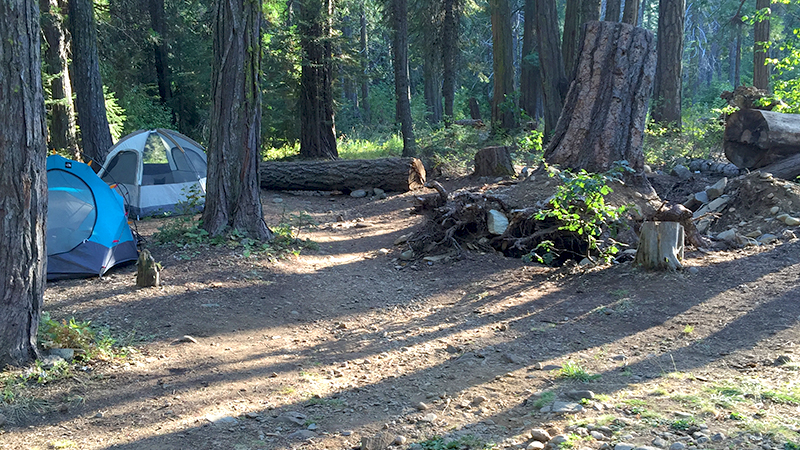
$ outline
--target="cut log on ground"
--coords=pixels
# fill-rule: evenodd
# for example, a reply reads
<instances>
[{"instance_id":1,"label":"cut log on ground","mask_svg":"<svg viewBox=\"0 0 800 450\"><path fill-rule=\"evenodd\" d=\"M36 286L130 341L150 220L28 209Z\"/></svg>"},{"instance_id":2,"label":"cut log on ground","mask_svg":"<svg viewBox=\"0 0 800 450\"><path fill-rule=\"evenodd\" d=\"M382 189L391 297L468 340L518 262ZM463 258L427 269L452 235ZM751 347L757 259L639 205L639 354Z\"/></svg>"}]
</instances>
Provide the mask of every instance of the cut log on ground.
<instances>
[{"instance_id":1,"label":"cut log on ground","mask_svg":"<svg viewBox=\"0 0 800 450\"><path fill-rule=\"evenodd\" d=\"M299 161L291 162L262 162L259 169L260 185L263 189L278 190L338 190L346 192L364 188L378 188L388 191L397 191L402 192L421 188L425 184L426 178L425 168L420 160L415 158L381 158L370 160Z\"/></svg>"},{"instance_id":2,"label":"cut log on ground","mask_svg":"<svg viewBox=\"0 0 800 450\"><path fill-rule=\"evenodd\" d=\"M640 173L644 168L644 158L642 148L646 116L653 83L656 63L656 47L653 33L621 22L587 22L583 27L580 56L576 70L576 77L569 89L562 112L544 156L547 162L570 168L581 168L591 172L604 172L609 170L615 161L626 160L633 169Z\"/></svg>"},{"instance_id":3,"label":"cut log on ground","mask_svg":"<svg viewBox=\"0 0 800 450\"><path fill-rule=\"evenodd\" d=\"M749 109L738 111L730 115L726 121L723 146L727 158L740 168L755 169L774 164L785 158L800 153L800 114L786 114L769 111Z\"/></svg>"},{"instance_id":4,"label":"cut log on ground","mask_svg":"<svg viewBox=\"0 0 800 450\"><path fill-rule=\"evenodd\" d=\"M776 177L789 180L793 180L800 176L800 153L793 155L766 166L760 169L763 172L771 173Z\"/></svg>"},{"instance_id":5,"label":"cut log on ground","mask_svg":"<svg viewBox=\"0 0 800 450\"><path fill-rule=\"evenodd\" d=\"M641 227L639 244L635 257L634 264L650 270L675 270L683 268L681 261L684 256L684 230L682 225L676 222L644 222Z\"/></svg>"},{"instance_id":6,"label":"cut log on ground","mask_svg":"<svg viewBox=\"0 0 800 450\"><path fill-rule=\"evenodd\" d=\"M510 148L502 146L482 148L476 154L474 159L475 167L474 175L479 176L499 177L510 176L515 176L516 174L512 161Z\"/></svg>"}]
</instances>

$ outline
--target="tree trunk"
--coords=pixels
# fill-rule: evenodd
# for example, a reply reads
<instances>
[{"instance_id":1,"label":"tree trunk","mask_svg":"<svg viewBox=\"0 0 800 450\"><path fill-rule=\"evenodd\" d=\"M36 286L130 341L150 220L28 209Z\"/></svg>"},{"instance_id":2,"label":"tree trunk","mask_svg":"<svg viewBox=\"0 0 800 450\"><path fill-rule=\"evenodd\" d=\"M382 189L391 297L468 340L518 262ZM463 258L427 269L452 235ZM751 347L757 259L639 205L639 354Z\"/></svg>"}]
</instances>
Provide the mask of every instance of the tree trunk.
<instances>
[{"instance_id":1,"label":"tree trunk","mask_svg":"<svg viewBox=\"0 0 800 450\"><path fill-rule=\"evenodd\" d=\"M562 57L568 84L574 76L574 69L577 57L577 45L581 29L580 6L581 0L566 0L563 32L562 37Z\"/></svg>"},{"instance_id":2,"label":"tree trunk","mask_svg":"<svg viewBox=\"0 0 800 450\"><path fill-rule=\"evenodd\" d=\"M537 22L538 28L537 37L539 53L539 59L542 77L542 91L544 108L545 130L545 135L549 137L555 128L562 109L568 86L560 47L558 28L558 16L556 10L555 0L535 0L537 4Z\"/></svg>"},{"instance_id":3,"label":"tree trunk","mask_svg":"<svg viewBox=\"0 0 800 450\"><path fill-rule=\"evenodd\" d=\"M164 16L164 0L148 0L149 12L152 30L155 34L153 42L154 60L158 84L159 94L162 105L167 105L171 99L172 95L171 89L167 47L167 29Z\"/></svg>"},{"instance_id":4,"label":"tree trunk","mask_svg":"<svg viewBox=\"0 0 800 450\"><path fill-rule=\"evenodd\" d=\"M606 9L604 19L605 21L618 22L621 20L621 0L607 0L606 5Z\"/></svg>"},{"instance_id":5,"label":"tree trunk","mask_svg":"<svg viewBox=\"0 0 800 450\"><path fill-rule=\"evenodd\" d=\"M682 225L676 222L644 222L641 229L639 243L635 257L634 264L650 270L677 270L683 267L680 261L684 258L684 230Z\"/></svg>"},{"instance_id":6,"label":"tree trunk","mask_svg":"<svg viewBox=\"0 0 800 450\"><path fill-rule=\"evenodd\" d=\"M603 172L609 170L615 161L627 160L630 166L638 172L643 171L644 161L642 146L648 103L652 89L652 80L655 69L655 48L653 34L643 29L620 23L593 21L584 25L579 62L576 68L576 79L571 86L560 118L553 136L545 150L545 158L548 162L571 168L581 168L591 172Z\"/></svg>"},{"instance_id":7,"label":"tree trunk","mask_svg":"<svg viewBox=\"0 0 800 450\"><path fill-rule=\"evenodd\" d=\"M360 106L362 113L363 120L369 124L370 118L369 87L370 78L368 72L369 58L369 50L367 36L367 23L363 5L362 4L360 11L360 52L361 56L360 61L362 74L361 81L361 97Z\"/></svg>"},{"instance_id":8,"label":"tree trunk","mask_svg":"<svg viewBox=\"0 0 800 450\"><path fill-rule=\"evenodd\" d=\"M776 163L789 156L800 153L800 114L785 114L769 111L750 109L742 109L732 114L727 118L723 141L723 147L727 158L737 166L741 168L756 169Z\"/></svg>"},{"instance_id":9,"label":"tree trunk","mask_svg":"<svg viewBox=\"0 0 800 450\"><path fill-rule=\"evenodd\" d=\"M761 21L757 21L754 26L754 64L753 85L760 89L768 90L769 78L769 67L766 62L767 54L770 38L770 19L768 13ZM756 0L756 8L757 12L764 12L769 11L771 0Z\"/></svg>"},{"instance_id":10,"label":"tree trunk","mask_svg":"<svg viewBox=\"0 0 800 450\"><path fill-rule=\"evenodd\" d=\"M443 0L443 11L444 17L442 27L442 63L443 69L442 92L444 103L444 116L451 118L454 116L454 106L456 86L456 80L459 48L458 44L459 32L460 6L459 0Z\"/></svg>"},{"instance_id":11,"label":"tree trunk","mask_svg":"<svg viewBox=\"0 0 800 450\"><path fill-rule=\"evenodd\" d=\"M256 240L269 240L273 235L264 222L259 194L258 163L260 155L261 121L260 59L261 53L261 39L260 28L262 19L260 3L237 1L215 3L213 41L212 102L208 153L208 173L205 206L202 216L203 228L213 236L221 235L233 228Z\"/></svg>"},{"instance_id":12,"label":"tree trunk","mask_svg":"<svg viewBox=\"0 0 800 450\"><path fill-rule=\"evenodd\" d=\"M42 306L46 275L46 255L45 240L47 208L46 153L46 126L41 71L39 10L35 1L7 0L0 3L0 26L3 38L0 44L0 104L0 182L0 266L3 270L0 279L0 368L9 365L21 366L37 358L36 338Z\"/></svg>"},{"instance_id":13,"label":"tree trunk","mask_svg":"<svg viewBox=\"0 0 800 450\"><path fill-rule=\"evenodd\" d=\"M468 106L470 113L471 120L475 120L482 121L480 109L477 99L471 96L468 101Z\"/></svg>"},{"instance_id":14,"label":"tree trunk","mask_svg":"<svg viewBox=\"0 0 800 450\"><path fill-rule=\"evenodd\" d=\"M659 0L659 14L657 48L657 61L654 85L653 106L651 110L651 118L654 122L675 130L681 130L681 69L683 50L683 34L685 10L685 0Z\"/></svg>"},{"instance_id":15,"label":"tree trunk","mask_svg":"<svg viewBox=\"0 0 800 450\"><path fill-rule=\"evenodd\" d=\"M301 0L298 5L299 11L298 29L302 51L302 64L299 106L301 130L300 137L300 157L305 158L319 158L334 159L338 157L335 129L333 106L331 46L331 28L332 0Z\"/></svg>"},{"instance_id":16,"label":"tree trunk","mask_svg":"<svg viewBox=\"0 0 800 450\"><path fill-rule=\"evenodd\" d=\"M442 92L442 36L442 26L438 2L430 2L422 12L423 27L421 32L423 41L421 48L423 55L423 86L427 115L428 124L437 124L441 122L443 117Z\"/></svg>"},{"instance_id":17,"label":"tree trunk","mask_svg":"<svg viewBox=\"0 0 800 450\"><path fill-rule=\"evenodd\" d=\"M410 88L408 58L408 29L407 6L406 0L391 0L391 13L393 40L392 44L395 81L396 109L396 117L401 126L401 132L403 139L402 157L411 157L416 155L416 145L411 114L410 99Z\"/></svg>"},{"instance_id":18,"label":"tree trunk","mask_svg":"<svg viewBox=\"0 0 800 450\"><path fill-rule=\"evenodd\" d=\"M492 28L494 86L492 102L492 122L493 128L501 128L507 130L511 130L517 127L516 106L514 79L513 50L513 44L511 30L511 12L509 0L490 0L489 4L491 16Z\"/></svg>"},{"instance_id":19,"label":"tree trunk","mask_svg":"<svg viewBox=\"0 0 800 450\"><path fill-rule=\"evenodd\" d=\"M541 74L538 59L536 55L536 0L525 0L524 11L524 22L522 52L522 58L520 62L520 108L525 111L527 115L535 121L541 117Z\"/></svg>"},{"instance_id":20,"label":"tree trunk","mask_svg":"<svg viewBox=\"0 0 800 450\"><path fill-rule=\"evenodd\" d=\"M734 41L735 51L732 57L734 59L732 64L733 66L733 74L731 82L734 88L741 85L741 59L742 37L742 23L740 18L735 25L735 29L736 37Z\"/></svg>"},{"instance_id":21,"label":"tree trunk","mask_svg":"<svg viewBox=\"0 0 800 450\"><path fill-rule=\"evenodd\" d=\"M72 70L71 75L73 86L76 96L77 122L79 127L83 153L100 164L104 162L109 149L113 144L106 112L103 85L100 73L97 46L97 35L93 7L91 0L69 0L68 5L69 28L72 41Z\"/></svg>"},{"instance_id":22,"label":"tree trunk","mask_svg":"<svg viewBox=\"0 0 800 450\"><path fill-rule=\"evenodd\" d=\"M625 0L622 22L635 26L639 25L638 24L639 8L639 0Z\"/></svg>"},{"instance_id":23,"label":"tree trunk","mask_svg":"<svg viewBox=\"0 0 800 450\"><path fill-rule=\"evenodd\" d=\"M331 190L352 191L357 189L378 188L388 191L397 191L404 192L422 187L426 180L425 168L417 158L382 158L371 160L302 161L292 162L261 162L260 170L261 188L273 190Z\"/></svg>"},{"instance_id":24,"label":"tree trunk","mask_svg":"<svg viewBox=\"0 0 800 450\"><path fill-rule=\"evenodd\" d=\"M50 95L49 148L66 151L72 159L81 160L77 144L75 114L72 98L72 91L67 63L68 59L68 46L66 30L62 15L59 11L64 10L67 6L55 0L40 0L42 35L47 43L44 55L44 69L50 78Z\"/></svg>"}]
</instances>

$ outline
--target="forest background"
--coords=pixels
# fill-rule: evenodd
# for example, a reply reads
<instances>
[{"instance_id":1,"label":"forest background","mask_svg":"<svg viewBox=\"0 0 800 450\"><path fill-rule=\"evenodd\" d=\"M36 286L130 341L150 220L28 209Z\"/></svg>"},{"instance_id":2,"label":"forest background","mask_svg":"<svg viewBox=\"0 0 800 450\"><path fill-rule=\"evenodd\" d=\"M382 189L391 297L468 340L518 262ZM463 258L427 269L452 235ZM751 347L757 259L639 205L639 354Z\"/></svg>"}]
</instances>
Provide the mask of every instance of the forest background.
<instances>
[{"instance_id":1,"label":"forest background","mask_svg":"<svg viewBox=\"0 0 800 450\"><path fill-rule=\"evenodd\" d=\"M540 24L527 17L553 2L558 18L561 52L568 54L567 32L579 1L521 0L410 0L407 6L409 93L417 153L431 166L469 160L474 150L490 142L516 146L518 159L534 158L546 138L539 42ZM302 91L301 75L304 65L321 64L329 67L338 154L343 157L399 156L404 151L397 112L392 46L395 27L389 19L397 1L343 0L335 3L319 0L263 1L261 85L263 95L262 156L270 160L298 155L306 121L300 120ZM800 8L792 1L704 0L685 3L672 0L641 0L634 22L658 35L660 11L674 3L683 12L681 67L658 69L677 71L682 88L677 99L681 121L669 123L662 120L649 126L645 146L648 164L667 164L680 157L711 157L721 139L720 109L726 105L719 93L754 82L757 21L769 22L766 60L771 66L769 90L783 101L782 112L800 112ZM93 3L100 67L108 119L114 140L136 129L162 127L175 129L203 143L208 143L209 127L213 7L211 0L100 0ZM75 153L75 139L64 135L64 110L71 108L73 94L57 92L52 82L66 73L66 66L47 56L48 48L55 46L45 23L49 16L57 24L66 22L67 1L42 0L45 92L50 134L49 148ZM492 34L492 23L510 32L511 67L500 73L492 60L498 37ZM330 50L322 61L309 61L304 50L310 40ZM485 128L447 126L455 121L479 116L488 124ZM504 98L496 100L496 79L514 79ZM609 8L617 8L620 19L625 6L602 1L598 18L609 19ZM498 108L511 113L515 120L509 124L496 120ZM448 87L446 68L448 57L453 62L454 78ZM448 11L455 12L456 30L447 30ZM453 91L452 114L447 114L447 90ZM323 13L311 16L298 11L320 8ZM321 34L308 21L326 23ZM447 54L449 42L456 53L451 59ZM71 40L65 26L62 40ZM665 99L654 99L651 108ZM73 76L72 84L84 81Z\"/></svg>"}]
</instances>

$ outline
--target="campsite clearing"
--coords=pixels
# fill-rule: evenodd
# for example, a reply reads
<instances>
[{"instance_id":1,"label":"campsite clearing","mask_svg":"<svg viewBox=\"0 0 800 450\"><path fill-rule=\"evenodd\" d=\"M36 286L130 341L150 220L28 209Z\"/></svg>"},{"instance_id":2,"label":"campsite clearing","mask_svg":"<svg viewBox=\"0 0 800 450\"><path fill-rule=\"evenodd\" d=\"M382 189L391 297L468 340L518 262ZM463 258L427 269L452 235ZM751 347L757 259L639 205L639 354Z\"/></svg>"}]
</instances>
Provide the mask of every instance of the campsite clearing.
<instances>
[{"instance_id":1,"label":"campsite clearing","mask_svg":"<svg viewBox=\"0 0 800 450\"><path fill-rule=\"evenodd\" d=\"M791 238L727 252L687 253L685 272L647 273L626 264L584 270L574 267L550 268L491 253L466 252L462 255L404 261L399 240L422 225L422 217L411 214L415 193L391 195L384 199L312 193L263 191L262 197L268 225L283 224L319 244L319 250L271 259L256 251L245 257L244 247L153 246L152 235L171 219L148 219L137 225L163 269L161 288L136 289L134 268L124 267L102 278L49 283L44 304L54 319L74 317L111 330L120 342L137 348L126 358L75 367L69 378L26 389L27 400L3 405L0 448L163 449L327 449L381 448L376 442L397 441L395 448L532 448L532 429L563 435L573 448L599 449L605 444L695 443L700 448L783 448L786 442L800 442L800 388L798 376L800 329L800 241ZM454 180L445 185L450 190L475 181ZM659 185L676 186L677 180L665 176ZM313 219L316 227L299 227Z\"/></svg>"}]
</instances>

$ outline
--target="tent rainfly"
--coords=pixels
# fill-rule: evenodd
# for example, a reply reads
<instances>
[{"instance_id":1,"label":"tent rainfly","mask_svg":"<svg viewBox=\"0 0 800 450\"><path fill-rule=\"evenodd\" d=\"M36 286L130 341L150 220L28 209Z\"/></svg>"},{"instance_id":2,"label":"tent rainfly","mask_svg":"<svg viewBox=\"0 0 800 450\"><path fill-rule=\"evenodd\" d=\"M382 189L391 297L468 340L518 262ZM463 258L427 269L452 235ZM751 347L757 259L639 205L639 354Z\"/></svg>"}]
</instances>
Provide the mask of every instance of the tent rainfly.
<instances>
[{"instance_id":1,"label":"tent rainfly","mask_svg":"<svg viewBox=\"0 0 800 450\"><path fill-rule=\"evenodd\" d=\"M205 194L207 170L207 161L205 151L197 142L175 131L164 129L139 130L124 137L112 147L98 175L108 184L116 187L125 198L131 215L137 217L168 213L184 213L195 212L197 208L202 206Z\"/></svg>"}]
</instances>

